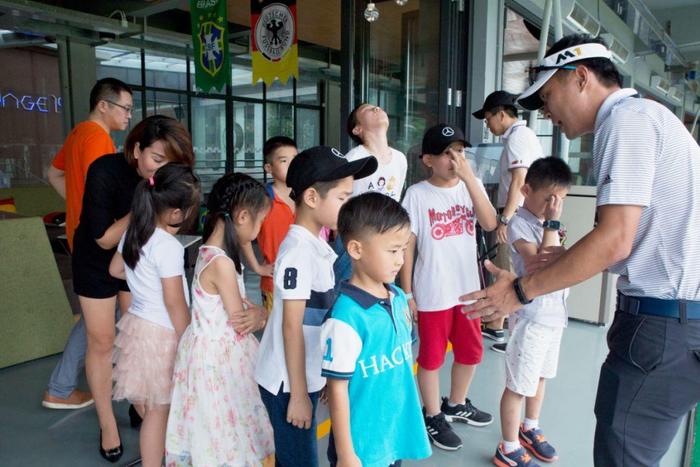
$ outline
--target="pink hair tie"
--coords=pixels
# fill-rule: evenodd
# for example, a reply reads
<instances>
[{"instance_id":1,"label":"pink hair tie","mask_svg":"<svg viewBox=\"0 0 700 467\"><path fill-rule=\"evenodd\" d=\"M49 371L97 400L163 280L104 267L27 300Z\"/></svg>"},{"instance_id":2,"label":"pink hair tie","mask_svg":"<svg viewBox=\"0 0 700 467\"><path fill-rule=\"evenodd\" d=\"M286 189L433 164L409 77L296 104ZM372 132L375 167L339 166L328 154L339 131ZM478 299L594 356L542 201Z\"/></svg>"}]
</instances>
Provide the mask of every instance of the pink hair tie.
<instances>
[{"instance_id":1,"label":"pink hair tie","mask_svg":"<svg viewBox=\"0 0 700 467\"><path fill-rule=\"evenodd\" d=\"M153 176L149 177L148 182L149 180L149 184L152 188L153 187L155 186L155 182L153 177L151 177Z\"/></svg>"}]
</instances>

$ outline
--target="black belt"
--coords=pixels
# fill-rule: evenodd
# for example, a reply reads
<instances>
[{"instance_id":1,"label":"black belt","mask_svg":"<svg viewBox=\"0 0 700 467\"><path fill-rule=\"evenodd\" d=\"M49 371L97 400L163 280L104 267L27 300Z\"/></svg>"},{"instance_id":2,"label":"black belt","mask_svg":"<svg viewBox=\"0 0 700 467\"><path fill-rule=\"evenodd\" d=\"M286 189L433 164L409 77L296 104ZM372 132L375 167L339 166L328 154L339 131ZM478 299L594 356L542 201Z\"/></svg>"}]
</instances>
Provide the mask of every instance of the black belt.
<instances>
[{"instance_id":1,"label":"black belt","mask_svg":"<svg viewBox=\"0 0 700 467\"><path fill-rule=\"evenodd\" d=\"M617 297L617 309L623 312L635 315L640 314L679 319L682 321L700 319L700 301L672 300L647 297L628 296L618 292Z\"/></svg>"}]
</instances>

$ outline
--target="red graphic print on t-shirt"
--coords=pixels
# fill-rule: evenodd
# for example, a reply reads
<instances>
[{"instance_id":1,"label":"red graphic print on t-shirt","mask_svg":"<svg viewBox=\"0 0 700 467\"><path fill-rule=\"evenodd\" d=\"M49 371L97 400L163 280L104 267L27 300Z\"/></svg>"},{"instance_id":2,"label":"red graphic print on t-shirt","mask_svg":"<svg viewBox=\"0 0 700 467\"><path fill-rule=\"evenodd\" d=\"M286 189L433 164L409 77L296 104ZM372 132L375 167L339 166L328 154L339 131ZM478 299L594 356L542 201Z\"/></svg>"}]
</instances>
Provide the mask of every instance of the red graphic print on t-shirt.
<instances>
[{"instance_id":1,"label":"red graphic print on t-shirt","mask_svg":"<svg viewBox=\"0 0 700 467\"><path fill-rule=\"evenodd\" d=\"M474 222L475 216L473 210L468 208L464 205L456 205L445 211L439 212L434 209L429 209L428 213L432 237L436 240L440 240L446 237L466 234L474 236L475 229Z\"/></svg>"}]
</instances>

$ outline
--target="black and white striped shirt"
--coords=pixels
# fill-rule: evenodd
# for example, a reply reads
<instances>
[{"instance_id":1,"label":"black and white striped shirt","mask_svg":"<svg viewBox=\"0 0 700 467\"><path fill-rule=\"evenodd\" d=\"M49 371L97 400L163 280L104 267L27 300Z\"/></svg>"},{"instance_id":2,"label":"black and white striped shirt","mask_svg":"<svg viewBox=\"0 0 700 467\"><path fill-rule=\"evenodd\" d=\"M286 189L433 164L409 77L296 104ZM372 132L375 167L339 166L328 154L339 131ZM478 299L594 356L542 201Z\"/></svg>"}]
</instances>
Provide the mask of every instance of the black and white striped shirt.
<instances>
[{"instance_id":1,"label":"black and white striped shirt","mask_svg":"<svg viewBox=\"0 0 700 467\"><path fill-rule=\"evenodd\" d=\"M665 107L651 100L633 97L637 92L633 89L622 89L607 97L596 116L593 152L594 170L597 176L597 205L627 205L644 206L630 256L608 268L611 272L619 274L618 290L627 295L673 299L700 300L700 148L681 121Z\"/></svg>"}]
</instances>

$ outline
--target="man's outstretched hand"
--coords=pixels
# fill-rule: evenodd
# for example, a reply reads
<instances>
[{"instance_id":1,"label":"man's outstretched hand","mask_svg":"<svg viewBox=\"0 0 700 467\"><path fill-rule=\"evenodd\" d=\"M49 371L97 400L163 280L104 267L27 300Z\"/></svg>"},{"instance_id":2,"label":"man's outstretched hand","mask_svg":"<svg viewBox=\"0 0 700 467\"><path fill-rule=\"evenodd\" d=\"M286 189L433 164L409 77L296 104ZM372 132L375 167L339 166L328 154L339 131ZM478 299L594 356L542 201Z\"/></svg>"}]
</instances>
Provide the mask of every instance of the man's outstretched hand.
<instances>
[{"instance_id":1,"label":"man's outstretched hand","mask_svg":"<svg viewBox=\"0 0 700 467\"><path fill-rule=\"evenodd\" d=\"M494 283L485 289L476 291L459 297L459 301L476 301L468 305L463 305L463 312L471 319L481 318L485 322L489 322L513 313L522 307L517 297L513 288L513 282L517 276L509 271L498 268L492 262L487 260L485 263L487 270L493 274L496 279Z\"/></svg>"}]
</instances>

